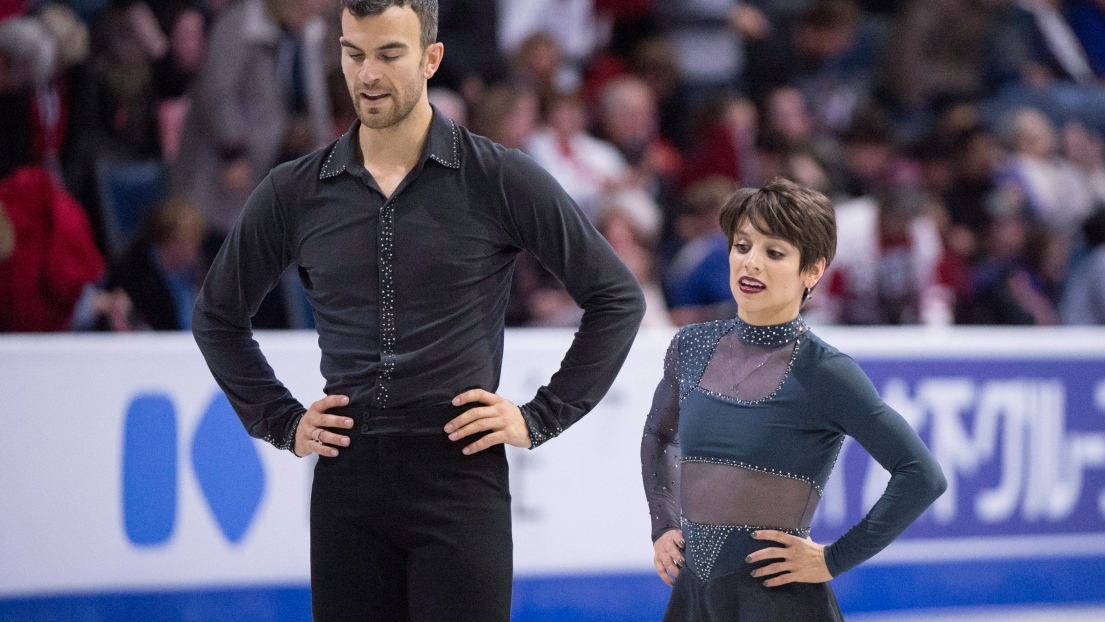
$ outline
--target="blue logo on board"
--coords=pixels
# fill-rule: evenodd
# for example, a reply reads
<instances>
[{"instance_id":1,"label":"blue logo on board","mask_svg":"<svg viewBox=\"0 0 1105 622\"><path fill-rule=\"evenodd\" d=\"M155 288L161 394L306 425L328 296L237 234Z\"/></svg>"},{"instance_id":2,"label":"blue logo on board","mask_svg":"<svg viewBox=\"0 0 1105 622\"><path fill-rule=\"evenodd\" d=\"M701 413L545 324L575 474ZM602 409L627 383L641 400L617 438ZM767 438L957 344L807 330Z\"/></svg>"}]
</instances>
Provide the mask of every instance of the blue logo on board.
<instances>
[{"instance_id":1,"label":"blue logo on board","mask_svg":"<svg viewBox=\"0 0 1105 622\"><path fill-rule=\"evenodd\" d=\"M123 447L122 504L125 531L129 540L138 546L153 546L166 543L171 537L176 523L179 479L178 466L178 421L175 406L169 397L161 392L136 395L127 408ZM265 479L260 457L252 440L245 431L224 394L219 390L210 402L192 437L190 457L192 467L204 498L219 528L230 543L238 543L246 534L264 495Z\"/></svg>"}]
</instances>

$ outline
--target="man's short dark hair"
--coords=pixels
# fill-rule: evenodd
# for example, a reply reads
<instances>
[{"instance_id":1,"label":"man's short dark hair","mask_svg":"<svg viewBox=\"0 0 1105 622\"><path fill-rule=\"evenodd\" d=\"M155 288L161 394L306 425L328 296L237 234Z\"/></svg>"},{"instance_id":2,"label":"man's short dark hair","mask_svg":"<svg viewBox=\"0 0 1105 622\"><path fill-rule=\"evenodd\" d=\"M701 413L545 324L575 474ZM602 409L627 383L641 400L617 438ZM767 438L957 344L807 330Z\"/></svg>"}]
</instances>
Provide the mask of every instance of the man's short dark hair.
<instances>
[{"instance_id":1,"label":"man's short dark hair","mask_svg":"<svg viewBox=\"0 0 1105 622\"><path fill-rule=\"evenodd\" d=\"M722 209L719 220L731 248L737 229L747 221L763 234L782 239L795 246L800 252L800 273L805 271L824 257L827 268L834 258L836 249L836 233L835 210L830 200L821 193L781 177L775 177L760 189L742 188L733 195Z\"/></svg>"},{"instance_id":2,"label":"man's short dark hair","mask_svg":"<svg viewBox=\"0 0 1105 622\"><path fill-rule=\"evenodd\" d=\"M438 35L438 0L341 0L340 4L343 9L348 10L355 18L361 18L380 15L390 7L410 7L421 21L421 44L423 49L436 42Z\"/></svg>"}]
</instances>

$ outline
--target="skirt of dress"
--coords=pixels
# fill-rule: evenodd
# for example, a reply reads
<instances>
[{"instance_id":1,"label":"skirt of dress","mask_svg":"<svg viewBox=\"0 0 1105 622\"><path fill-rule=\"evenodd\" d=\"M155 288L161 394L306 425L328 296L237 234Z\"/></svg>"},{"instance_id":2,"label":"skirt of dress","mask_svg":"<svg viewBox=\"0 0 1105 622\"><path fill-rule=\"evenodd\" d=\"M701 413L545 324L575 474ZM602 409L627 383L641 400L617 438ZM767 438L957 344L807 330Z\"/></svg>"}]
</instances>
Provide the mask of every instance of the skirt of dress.
<instances>
[{"instance_id":1,"label":"skirt of dress","mask_svg":"<svg viewBox=\"0 0 1105 622\"><path fill-rule=\"evenodd\" d=\"M762 578L754 578L746 571L737 571L703 581L687 568L677 578L663 621L670 622L843 622L843 617L829 583L792 583L776 587L764 587Z\"/></svg>"}]
</instances>

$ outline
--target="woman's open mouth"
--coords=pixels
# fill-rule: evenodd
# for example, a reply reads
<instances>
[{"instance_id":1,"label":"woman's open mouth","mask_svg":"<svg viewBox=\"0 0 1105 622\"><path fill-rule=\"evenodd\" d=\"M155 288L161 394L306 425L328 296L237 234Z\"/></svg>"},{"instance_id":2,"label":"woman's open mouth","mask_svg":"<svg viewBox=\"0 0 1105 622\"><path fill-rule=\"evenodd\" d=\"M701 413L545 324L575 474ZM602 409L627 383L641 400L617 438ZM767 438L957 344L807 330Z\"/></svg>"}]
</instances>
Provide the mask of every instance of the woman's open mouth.
<instances>
[{"instance_id":1,"label":"woman's open mouth","mask_svg":"<svg viewBox=\"0 0 1105 622\"><path fill-rule=\"evenodd\" d=\"M766 289L766 285L756 279L749 277L741 277L738 282L740 290L744 293L749 294L755 294L763 291Z\"/></svg>"}]
</instances>

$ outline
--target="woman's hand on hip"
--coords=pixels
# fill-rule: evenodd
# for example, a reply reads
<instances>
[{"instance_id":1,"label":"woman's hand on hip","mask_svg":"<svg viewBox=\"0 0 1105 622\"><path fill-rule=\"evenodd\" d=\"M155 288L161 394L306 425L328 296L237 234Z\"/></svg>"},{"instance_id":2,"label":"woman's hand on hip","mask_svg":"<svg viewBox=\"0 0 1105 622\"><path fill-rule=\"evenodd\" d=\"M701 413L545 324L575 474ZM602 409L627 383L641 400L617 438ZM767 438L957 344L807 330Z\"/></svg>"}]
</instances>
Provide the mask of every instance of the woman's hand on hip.
<instances>
[{"instance_id":1,"label":"woman's hand on hip","mask_svg":"<svg viewBox=\"0 0 1105 622\"><path fill-rule=\"evenodd\" d=\"M783 547L769 547L750 554L745 560L749 563L755 563L767 560L780 560L752 571L752 577L762 577L780 574L763 582L766 587L775 587L793 582L810 583L824 583L833 578L828 571L824 555L824 546L816 543L808 538L802 538L774 530L758 530L752 534L753 539L768 540L780 543Z\"/></svg>"},{"instance_id":2,"label":"woman's hand on hip","mask_svg":"<svg viewBox=\"0 0 1105 622\"><path fill-rule=\"evenodd\" d=\"M681 530L671 530L662 534L654 543L654 566L661 579L669 585L673 585L681 569L685 564L685 558L683 552L686 543Z\"/></svg>"}]
</instances>

